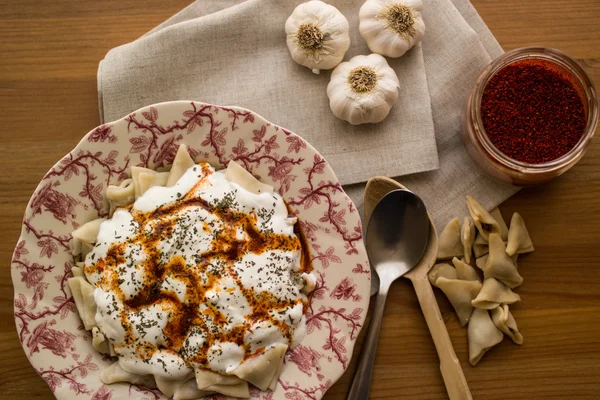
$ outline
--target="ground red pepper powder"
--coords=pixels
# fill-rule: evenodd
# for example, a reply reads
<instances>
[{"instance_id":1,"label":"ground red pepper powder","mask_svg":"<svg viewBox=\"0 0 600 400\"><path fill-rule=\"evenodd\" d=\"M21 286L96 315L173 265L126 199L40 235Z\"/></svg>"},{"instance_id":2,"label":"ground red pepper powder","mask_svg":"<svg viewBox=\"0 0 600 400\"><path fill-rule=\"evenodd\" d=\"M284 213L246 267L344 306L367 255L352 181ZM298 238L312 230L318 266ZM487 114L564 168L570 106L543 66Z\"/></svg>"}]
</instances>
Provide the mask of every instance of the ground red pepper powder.
<instances>
[{"instance_id":1,"label":"ground red pepper powder","mask_svg":"<svg viewBox=\"0 0 600 400\"><path fill-rule=\"evenodd\" d=\"M583 134L586 124L584 104L572 78L567 71L563 71L551 63L543 60L523 60L510 64L499 71L490 79L483 92L481 104L481 117L486 134L494 145L508 156L519 161L534 164L540 164L556 159L565 154L577 144Z\"/></svg>"}]
</instances>

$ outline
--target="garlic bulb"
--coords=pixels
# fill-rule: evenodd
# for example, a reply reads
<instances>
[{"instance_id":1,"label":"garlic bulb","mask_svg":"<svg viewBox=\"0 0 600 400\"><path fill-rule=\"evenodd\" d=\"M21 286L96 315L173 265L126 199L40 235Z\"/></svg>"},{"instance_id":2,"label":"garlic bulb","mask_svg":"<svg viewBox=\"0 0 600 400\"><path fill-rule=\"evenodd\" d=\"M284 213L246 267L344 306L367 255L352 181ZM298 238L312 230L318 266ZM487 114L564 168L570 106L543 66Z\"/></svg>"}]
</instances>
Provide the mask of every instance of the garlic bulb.
<instances>
[{"instance_id":1,"label":"garlic bulb","mask_svg":"<svg viewBox=\"0 0 600 400\"><path fill-rule=\"evenodd\" d=\"M293 60L297 63L311 69L315 74L319 74L319 70L332 69L340 63L350 45L349 25L347 20L338 9L321 1L314 0L298 5L286 22L285 27L287 38L287 45Z\"/></svg>"},{"instance_id":2,"label":"garlic bulb","mask_svg":"<svg viewBox=\"0 0 600 400\"><path fill-rule=\"evenodd\" d=\"M423 6L422 0L367 0L360 9L359 16L359 30L361 35L366 42L371 51L386 56L395 58L401 56L423 38L425 27L421 14Z\"/></svg>"},{"instance_id":3,"label":"garlic bulb","mask_svg":"<svg viewBox=\"0 0 600 400\"><path fill-rule=\"evenodd\" d=\"M371 54L367 56L361 55L352 58L349 62L344 62L335 68L331 75L330 81L327 87L327 94L330 101L330 107L335 116L356 125L366 123L376 123L381 121L388 115L391 108L397 100L399 89L399 81L395 72L388 64L384 57L378 54Z\"/></svg>"}]
</instances>

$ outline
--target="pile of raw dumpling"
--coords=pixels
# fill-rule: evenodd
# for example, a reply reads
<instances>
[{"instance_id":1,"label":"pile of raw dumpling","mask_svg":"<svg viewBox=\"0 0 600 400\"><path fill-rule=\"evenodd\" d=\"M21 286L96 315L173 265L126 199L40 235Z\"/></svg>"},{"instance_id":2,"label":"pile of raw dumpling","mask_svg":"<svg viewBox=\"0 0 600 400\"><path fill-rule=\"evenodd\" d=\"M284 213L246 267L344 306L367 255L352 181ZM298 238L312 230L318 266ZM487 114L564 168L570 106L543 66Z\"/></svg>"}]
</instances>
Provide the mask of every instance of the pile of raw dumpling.
<instances>
[{"instance_id":1,"label":"pile of raw dumpling","mask_svg":"<svg viewBox=\"0 0 600 400\"><path fill-rule=\"evenodd\" d=\"M517 269L517 258L519 254L532 252L534 248L522 217L517 212L512 215L509 229L505 223L500 212L497 208L489 212L476 200L470 196L466 196L470 217L465 217L461 227L459 218L452 219L439 235L438 260L452 260L453 267L447 263L436 264L429 272L430 283L443 291L456 311L461 326L468 325L469 361L472 366L476 365L487 351L502 341L505 333L517 344L522 345L523 338L509 309L509 305L521 300L520 296L512 290L522 284L523 280ZM483 273L483 284L479 274L472 264L473 262Z\"/></svg>"}]
</instances>

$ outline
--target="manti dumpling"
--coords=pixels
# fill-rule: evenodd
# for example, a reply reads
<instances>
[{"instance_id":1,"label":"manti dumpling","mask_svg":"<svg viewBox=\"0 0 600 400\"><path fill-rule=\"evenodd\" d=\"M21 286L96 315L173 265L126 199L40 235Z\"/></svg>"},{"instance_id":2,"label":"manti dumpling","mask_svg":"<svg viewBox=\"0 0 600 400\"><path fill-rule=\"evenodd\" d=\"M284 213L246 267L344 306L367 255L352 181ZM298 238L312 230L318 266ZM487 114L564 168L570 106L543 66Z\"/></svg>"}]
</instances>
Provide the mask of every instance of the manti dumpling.
<instances>
[{"instance_id":1,"label":"manti dumpling","mask_svg":"<svg viewBox=\"0 0 600 400\"><path fill-rule=\"evenodd\" d=\"M189 154L187 146L185 144L181 144L178 149L171 168L170 173L167 173L168 177L165 183L167 187L173 186L184 174L187 170L195 165L194 161Z\"/></svg>"},{"instance_id":2,"label":"manti dumpling","mask_svg":"<svg viewBox=\"0 0 600 400\"><path fill-rule=\"evenodd\" d=\"M96 312L96 304L93 297L94 287L82 277L72 277L67 280L68 285L72 293L76 307L86 330L90 330L96 326L95 316Z\"/></svg>"},{"instance_id":3,"label":"manti dumpling","mask_svg":"<svg viewBox=\"0 0 600 400\"><path fill-rule=\"evenodd\" d=\"M512 217L508 234L508 240L506 250L507 254L510 255L526 253L534 251L534 247L524 222L520 214L515 212Z\"/></svg>"},{"instance_id":4,"label":"manti dumpling","mask_svg":"<svg viewBox=\"0 0 600 400\"><path fill-rule=\"evenodd\" d=\"M233 182L238 184L250 192L255 194L266 193L273 193L273 187L259 181L249 172L240 165L233 161L230 161L225 172L225 177L228 181Z\"/></svg>"},{"instance_id":5,"label":"manti dumpling","mask_svg":"<svg viewBox=\"0 0 600 400\"><path fill-rule=\"evenodd\" d=\"M110 185L107 187L106 194L110 207L110 217L117 208L126 206L133 203L135 200L135 189L133 179L129 178L124 180L118 185Z\"/></svg>"},{"instance_id":6,"label":"manti dumpling","mask_svg":"<svg viewBox=\"0 0 600 400\"><path fill-rule=\"evenodd\" d=\"M153 389L157 387L153 375L143 375L133 374L127 371L120 367L118 360L110 366L105 369L101 375L100 378L101 381L106 384L110 384L120 382L125 382L133 384L139 385Z\"/></svg>"},{"instance_id":7,"label":"manti dumpling","mask_svg":"<svg viewBox=\"0 0 600 400\"><path fill-rule=\"evenodd\" d=\"M482 284L478 281L467 281L455 279L448 279L443 277L439 277L436 282L436 286L442 290L452 305L456 312L461 326L465 326L469 321L473 308L472 302L476 297L482 288Z\"/></svg>"},{"instance_id":8,"label":"manti dumpling","mask_svg":"<svg viewBox=\"0 0 600 400\"><path fill-rule=\"evenodd\" d=\"M458 279L458 277L456 269L450 265L445 263L440 263L433 266L428 273L428 277L430 282L433 286L436 286L437 279L440 277L444 277L448 279Z\"/></svg>"},{"instance_id":9,"label":"manti dumpling","mask_svg":"<svg viewBox=\"0 0 600 400\"><path fill-rule=\"evenodd\" d=\"M107 219L105 218L98 218L82 225L72 232L72 236L71 251L74 256L80 255L83 257L91 251L97 239L101 224Z\"/></svg>"},{"instance_id":10,"label":"manti dumpling","mask_svg":"<svg viewBox=\"0 0 600 400\"><path fill-rule=\"evenodd\" d=\"M437 259L450 259L454 257L462 257L464 252L463 246L461 242L461 230L459 218L453 218L446 226L440 234L439 239Z\"/></svg>"},{"instance_id":11,"label":"manti dumpling","mask_svg":"<svg viewBox=\"0 0 600 400\"><path fill-rule=\"evenodd\" d=\"M476 259L476 266L482 270L483 270L487 261L489 254L486 254ZM517 266L518 268L518 254L514 254L511 258L516 268Z\"/></svg>"},{"instance_id":12,"label":"manti dumpling","mask_svg":"<svg viewBox=\"0 0 600 400\"><path fill-rule=\"evenodd\" d=\"M455 257L452 261L456 270L459 279L463 280L476 281L480 282L481 280L479 276L473 267L469 264Z\"/></svg>"},{"instance_id":13,"label":"manti dumpling","mask_svg":"<svg viewBox=\"0 0 600 400\"><path fill-rule=\"evenodd\" d=\"M169 178L170 174L169 172L157 172L151 173L145 172L141 172L138 176L139 183L139 187L141 194L145 193L149 188L156 186L166 186L168 178Z\"/></svg>"},{"instance_id":14,"label":"manti dumpling","mask_svg":"<svg viewBox=\"0 0 600 400\"><path fill-rule=\"evenodd\" d=\"M484 239L482 235L477 235L473 245L473 251L476 258L477 258L481 257L489 252L488 240Z\"/></svg>"},{"instance_id":15,"label":"manti dumpling","mask_svg":"<svg viewBox=\"0 0 600 400\"><path fill-rule=\"evenodd\" d=\"M518 271L515 264L510 256L506 253L504 243L499 234L490 234L489 249L488 257L486 263L483 268L485 278L495 278L501 281L509 287L514 288L522 284L523 280Z\"/></svg>"},{"instance_id":16,"label":"manti dumpling","mask_svg":"<svg viewBox=\"0 0 600 400\"><path fill-rule=\"evenodd\" d=\"M195 372L197 387L200 391L217 392L228 396L242 398L250 398L248 382L244 381L238 377L230 375L226 376L212 371L195 368Z\"/></svg>"},{"instance_id":17,"label":"manti dumpling","mask_svg":"<svg viewBox=\"0 0 600 400\"><path fill-rule=\"evenodd\" d=\"M515 320L511 313L507 304L503 304L491 311L491 316L493 321L497 328L511 338L513 342L521 346L523 342L523 336L519 331Z\"/></svg>"},{"instance_id":18,"label":"manti dumpling","mask_svg":"<svg viewBox=\"0 0 600 400\"><path fill-rule=\"evenodd\" d=\"M489 240L488 237L490 233L500 233L501 229L499 224L493 216L476 200L472 196L466 195L467 203L467 207L472 218L479 233L484 239Z\"/></svg>"},{"instance_id":19,"label":"manti dumpling","mask_svg":"<svg viewBox=\"0 0 600 400\"><path fill-rule=\"evenodd\" d=\"M496 279L492 278L484 279L484 282L480 292L477 294L476 298L472 301L472 305L477 308L492 310L502 304L511 304L521 300L519 295Z\"/></svg>"},{"instance_id":20,"label":"manti dumpling","mask_svg":"<svg viewBox=\"0 0 600 400\"><path fill-rule=\"evenodd\" d=\"M470 217L464 217L461 229L461 240L463 247L464 257L467 263L471 263L471 257L473 249L473 245L475 240L476 234L476 228L472 218Z\"/></svg>"},{"instance_id":21,"label":"manti dumpling","mask_svg":"<svg viewBox=\"0 0 600 400\"><path fill-rule=\"evenodd\" d=\"M475 308L471 316L468 327L469 357L469 361L472 366L475 366L481 359L486 352L503 340L503 334L495 325L490 317L489 312L483 309Z\"/></svg>"},{"instance_id":22,"label":"manti dumpling","mask_svg":"<svg viewBox=\"0 0 600 400\"><path fill-rule=\"evenodd\" d=\"M178 387L173 396L173 400L196 400L214 393L210 391L205 391L198 389L197 383L195 377L186 382L182 385Z\"/></svg>"},{"instance_id":23,"label":"manti dumpling","mask_svg":"<svg viewBox=\"0 0 600 400\"><path fill-rule=\"evenodd\" d=\"M250 358L245 361L231 372L241 379L250 383L262 390L267 390L270 386L281 366L288 346L283 344L274 344L258 356Z\"/></svg>"},{"instance_id":24,"label":"manti dumpling","mask_svg":"<svg viewBox=\"0 0 600 400\"><path fill-rule=\"evenodd\" d=\"M509 230L507 226L499 209L497 207L490 211L490 215L497 221L500 228L500 234L501 238L505 241L507 240Z\"/></svg>"}]
</instances>

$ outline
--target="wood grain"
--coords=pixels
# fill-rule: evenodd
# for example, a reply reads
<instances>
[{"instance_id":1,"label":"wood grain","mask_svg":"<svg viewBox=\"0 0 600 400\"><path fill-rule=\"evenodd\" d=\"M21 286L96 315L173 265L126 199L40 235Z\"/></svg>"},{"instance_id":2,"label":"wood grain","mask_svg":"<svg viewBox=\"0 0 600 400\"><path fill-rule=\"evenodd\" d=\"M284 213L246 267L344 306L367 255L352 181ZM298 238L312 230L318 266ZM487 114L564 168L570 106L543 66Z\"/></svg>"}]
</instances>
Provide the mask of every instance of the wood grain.
<instances>
[{"instance_id":1,"label":"wood grain","mask_svg":"<svg viewBox=\"0 0 600 400\"><path fill-rule=\"evenodd\" d=\"M3 169L0 179L0 253L2 264L0 271L0 395L2 399L53 399L50 390L29 364L17 338L13 318L13 293L10 275L10 261L28 199L44 173L76 144L82 135L98 124L96 81L97 64L109 49L137 38L188 4L189 0L148 0L141 2L130 0L90 0L16 1L0 0L0 153ZM499 399L598 399L600 387L600 145L597 139L580 163L562 177L546 185L521 191L500 207L506 219L517 210L524 216L537 250L521 259L518 267L526 282L518 291L524 300L512 309L526 340L520 348L506 340L487 354L475 369L468 365L466 331L461 328L447 301L437 293L443 317L474 398ZM544 45L558 48L577 58L600 88L600 2L596 0L495 1L473 0L474 4L505 50L528 45ZM439 362L410 281L400 280L394 284L388 299L374 375L371 399L446 399L445 389L439 370ZM348 372L329 390L326 399L344 400L351 376Z\"/></svg>"}]
</instances>

